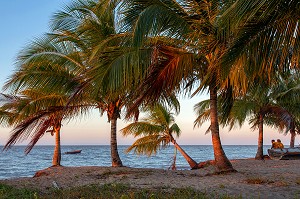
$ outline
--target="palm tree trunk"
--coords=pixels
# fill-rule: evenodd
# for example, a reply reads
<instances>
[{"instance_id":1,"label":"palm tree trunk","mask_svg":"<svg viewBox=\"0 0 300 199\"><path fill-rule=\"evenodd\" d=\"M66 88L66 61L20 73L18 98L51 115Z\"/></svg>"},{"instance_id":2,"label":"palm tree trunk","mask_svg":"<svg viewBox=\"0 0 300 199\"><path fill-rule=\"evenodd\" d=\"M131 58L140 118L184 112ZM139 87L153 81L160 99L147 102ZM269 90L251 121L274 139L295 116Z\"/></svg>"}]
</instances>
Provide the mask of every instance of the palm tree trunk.
<instances>
[{"instance_id":1,"label":"palm tree trunk","mask_svg":"<svg viewBox=\"0 0 300 199\"><path fill-rule=\"evenodd\" d=\"M117 123L117 118L112 118L111 121L111 152L112 166L115 167L123 167L122 162L119 156L117 146L117 133L116 129Z\"/></svg>"},{"instance_id":2,"label":"palm tree trunk","mask_svg":"<svg viewBox=\"0 0 300 199\"><path fill-rule=\"evenodd\" d=\"M263 160L263 116L264 115L260 114L259 119L259 130L258 143L258 147L257 152L256 154L255 159L259 160Z\"/></svg>"},{"instance_id":3,"label":"palm tree trunk","mask_svg":"<svg viewBox=\"0 0 300 199\"><path fill-rule=\"evenodd\" d=\"M192 159L177 143L174 139L171 139L171 141L179 152L180 152L185 159L188 163L190 165L191 169L197 169L198 167L198 166L197 162Z\"/></svg>"},{"instance_id":4,"label":"palm tree trunk","mask_svg":"<svg viewBox=\"0 0 300 199\"><path fill-rule=\"evenodd\" d=\"M291 136L290 143L290 148L294 147L296 134L295 132L295 128L291 128L290 131Z\"/></svg>"},{"instance_id":5,"label":"palm tree trunk","mask_svg":"<svg viewBox=\"0 0 300 199\"><path fill-rule=\"evenodd\" d=\"M60 166L61 158L61 153L60 136L60 126L58 127L54 127L55 135L55 147L53 156L52 165L53 166Z\"/></svg>"},{"instance_id":6,"label":"palm tree trunk","mask_svg":"<svg viewBox=\"0 0 300 199\"><path fill-rule=\"evenodd\" d=\"M212 137L212 141L214 152L215 161L216 167L220 170L218 171L223 171L228 172L235 171L231 163L226 156L224 150L223 150L220 138L219 131L217 103L217 90L215 86L210 85L209 90L210 88L210 112L211 126L210 126Z\"/></svg>"}]
</instances>

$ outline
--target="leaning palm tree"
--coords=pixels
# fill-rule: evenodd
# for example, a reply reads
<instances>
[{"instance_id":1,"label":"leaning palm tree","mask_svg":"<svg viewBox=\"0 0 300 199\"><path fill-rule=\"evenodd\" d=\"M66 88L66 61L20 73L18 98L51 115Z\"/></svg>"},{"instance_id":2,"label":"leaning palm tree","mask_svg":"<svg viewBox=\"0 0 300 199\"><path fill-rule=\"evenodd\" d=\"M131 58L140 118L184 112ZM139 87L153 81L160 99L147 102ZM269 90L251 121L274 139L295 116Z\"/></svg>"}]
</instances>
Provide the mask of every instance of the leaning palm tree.
<instances>
[{"instance_id":1,"label":"leaning palm tree","mask_svg":"<svg viewBox=\"0 0 300 199\"><path fill-rule=\"evenodd\" d=\"M197 162L192 159L179 145L175 140L174 136L179 137L181 130L175 122L174 116L170 110L159 104L157 104L152 107L148 107L147 116L141 120L130 124L122 129L120 130L124 136L132 135L139 138L127 149L127 152L134 150L135 153L140 154L144 154L151 155L161 149L167 147L170 143L174 144L175 148L181 153L188 163L192 169L198 168Z\"/></svg>"}]
</instances>

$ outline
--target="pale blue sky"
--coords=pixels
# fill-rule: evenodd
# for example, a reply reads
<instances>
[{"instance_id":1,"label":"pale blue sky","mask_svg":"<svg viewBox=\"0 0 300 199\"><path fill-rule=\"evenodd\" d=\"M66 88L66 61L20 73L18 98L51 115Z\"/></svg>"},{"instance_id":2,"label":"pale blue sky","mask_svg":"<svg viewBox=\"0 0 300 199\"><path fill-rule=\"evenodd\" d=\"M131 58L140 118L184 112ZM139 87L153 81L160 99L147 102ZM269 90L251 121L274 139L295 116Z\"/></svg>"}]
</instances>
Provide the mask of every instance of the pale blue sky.
<instances>
[{"instance_id":1,"label":"pale blue sky","mask_svg":"<svg viewBox=\"0 0 300 199\"><path fill-rule=\"evenodd\" d=\"M0 87L2 87L6 79L13 73L14 67L14 60L19 50L35 37L37 37L48 31L48 23L50 18L54 12L60 10L63 6L72 0L5 0L1 2L0 13L0 67L1 71L0 76ZM101 119L98 112L94 111L92 115L88 118L75 121L64 125L61 131L61 138L62 144L110 144L110 125L107 121L106 114ZM193 105L208 97L204 95L196 97L190 100L186 99L182 101L181 114L175 119L182 130L181 136L177 142L181 144L190 144L211 145L211 138L210 134L205 135L204 133L208 127L208 123L201 128L193 129L193 122L196 116L193 111ZM245 127L229 132L225 129L221 129L221 138L223 144L244 144L257 145L257 131L252 132L247 124ZM284 144L288 146L289 140L289 136L284 136L276 131L265 127L265 144L269 144L271 139L281 138ZM4 145L8 138L10 129L0 127L0 145ZM132 137L124 138L118 133L118 144L130 144L134 141ZM38 144L54 144L54 138L49 135L47 135L39 141ZM120 121L118 128L119 130L126 125ZM297 136L296 145L300 141ZM26 142L21 143L26 145Z\"/></svg>"},{"instance_id":2,"label":"pale blue sky","mask_svg":"<svg viewBox=\"0 0 300 199\"><path fill-rule=\"evenodd\" d=\"M24 46L31 40L35 37L37 37L48 30L48 22L52 14L59 9L66 3L70 2L70 0L6 0L1 2L0 13L0 25L1 29L0 34L0 64L1 72L0 81L1 85L12 72L14 68L13 67L14 59L18 51Z\"/></svg>"}]
</instances>

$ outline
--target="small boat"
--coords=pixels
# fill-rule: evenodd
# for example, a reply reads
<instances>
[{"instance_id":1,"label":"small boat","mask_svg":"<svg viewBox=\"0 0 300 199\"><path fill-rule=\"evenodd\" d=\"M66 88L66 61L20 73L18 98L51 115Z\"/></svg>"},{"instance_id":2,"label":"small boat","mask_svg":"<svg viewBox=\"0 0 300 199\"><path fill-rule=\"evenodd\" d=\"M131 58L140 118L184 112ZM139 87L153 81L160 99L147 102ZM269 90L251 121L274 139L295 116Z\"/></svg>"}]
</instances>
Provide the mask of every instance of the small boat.
<instances>
[{"instance_id":1,"label":"small boat","mask_svg":"<svg viewBox=\"0 0 300 199\"><path fill-rule=\"evenodd\" d=\"M75 150L73 151L68 151L64 153L66 154L74 154L81 153L82 150Z\"/></svg>"},{"instance_id":2,"label":"small boat","mask_svg":"<svg viewBox=\"0 0 300 199\"><path fill-rule=\"evenodd\" d=\"M270 158L276 160L291 160L300 159L300 147L295 147L293 148L274 149L268 149L268 153Z\"/></svg>"}]
</instances>

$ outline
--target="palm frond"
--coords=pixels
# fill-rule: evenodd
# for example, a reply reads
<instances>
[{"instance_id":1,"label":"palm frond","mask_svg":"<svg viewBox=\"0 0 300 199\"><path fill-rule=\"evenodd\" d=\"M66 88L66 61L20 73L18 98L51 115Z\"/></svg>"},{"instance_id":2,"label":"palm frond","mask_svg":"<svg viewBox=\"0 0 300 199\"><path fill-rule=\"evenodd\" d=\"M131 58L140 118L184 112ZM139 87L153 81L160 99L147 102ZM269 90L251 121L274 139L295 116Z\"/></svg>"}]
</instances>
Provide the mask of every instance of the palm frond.
<instances>
[{"instance_id":1,"label":"palm frond","mask_svg":"<svg viewBox=\"0 0 300 199\"><path fill-rule=\"evenodd\" d=\"M167 147L170 142L170 141L165 139L165 137L160 137L160 135L158 134L153 134L155 135L150 135L142 137L136 140L126 151L127 153L133 150L134 148L134 153L139 154L144 154L150 156L157 153L157 151L163 148Z\"/></svg>"}]
</instances>

